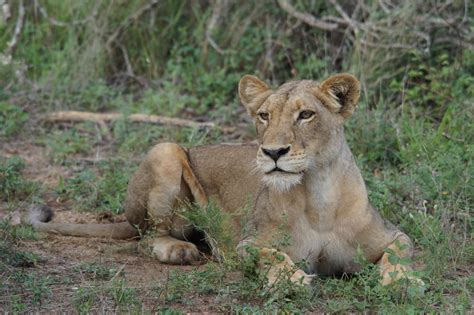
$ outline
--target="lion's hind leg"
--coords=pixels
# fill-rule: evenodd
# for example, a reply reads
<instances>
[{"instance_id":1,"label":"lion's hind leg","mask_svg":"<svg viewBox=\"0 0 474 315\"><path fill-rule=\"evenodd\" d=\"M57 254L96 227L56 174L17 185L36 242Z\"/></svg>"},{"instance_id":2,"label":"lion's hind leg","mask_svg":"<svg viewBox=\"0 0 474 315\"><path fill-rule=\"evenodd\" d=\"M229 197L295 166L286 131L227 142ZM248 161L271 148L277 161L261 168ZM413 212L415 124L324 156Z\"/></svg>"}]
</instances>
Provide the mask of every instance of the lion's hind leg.
<instances>
[{"instance_id":1,"label":"lion's hind leg","mask_svg":"<svg viewBox=\"0 0 474 315\"><path fill-rule=\"evenodd\" d=\"M153 186L148 195L147 205L148 217L152 227L152 240L148 243L154 256L162 263L183 264L198 260L200 256L197 247L192 243L187 241L188 237L192 234L193 228L190 224L177 215L174 210L185 200L195 201L201 204L207 203L207 199L202 188L191 169L185 152L179 145L171 143L163 143L156 146L151 150L147 158L153 178Z\"/></svg>"}]
</instances>

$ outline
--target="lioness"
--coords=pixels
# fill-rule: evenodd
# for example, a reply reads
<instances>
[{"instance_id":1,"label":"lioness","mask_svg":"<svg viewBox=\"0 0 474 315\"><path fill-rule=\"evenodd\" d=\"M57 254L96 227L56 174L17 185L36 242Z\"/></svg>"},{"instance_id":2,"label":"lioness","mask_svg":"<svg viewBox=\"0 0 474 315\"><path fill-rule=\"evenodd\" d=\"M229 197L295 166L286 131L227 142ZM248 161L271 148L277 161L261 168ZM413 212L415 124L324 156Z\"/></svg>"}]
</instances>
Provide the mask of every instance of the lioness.
<instances>
[{"instance_id":1,"label":"lioness","mask_svg":"<svg viewBox=\"0 0 474 315\"><path fill-rule=\"evenodd\" d=\"M359 99L359 82L353 75L339 73L320 83L308 80L289 82L273 90L255 76L246 75L239 82L240 99L250 115L254 117L259 145L225 145L203 146L187 149L173 143L161 143L153 147L130 180L125 203L125 212L128 222L113 224L59 224L45 223L48 219L46 208L36 207L27 220L38 230L76 236L96 236L116 238L132 238L152 225L156 231L156 236L151 243L152 252L160 262L176 264L187 263L199 259L198 248L187 240L193 229L175 210L181 201L188 200L205 206L212 197L223 210L233 214L251 199L253 206L248 232L238 246L240 254L245 255L246 244L259 249L261 257L274 257L277 252L280 259L273 259L273 264L268 273L269 281L275 281L281 269L294 270L290 280L309 284L314 274L328 275L354 272L354 258L359 248L368 260L379 264L384 286L406 275L409 267L398 264L390 264L386 250L401 257L411 257L412 244L408 236L383 219L369 203L364 182L345 139L342 123L353 113ZM281 233L282 228L290 236L291 244L279 251L271 247L271 240L275 233ZM305 271L292 269L295 263L302 260L306 263ZM238 217L235 223L237 230L241 229Z\"/></svg>"}]
</instances>

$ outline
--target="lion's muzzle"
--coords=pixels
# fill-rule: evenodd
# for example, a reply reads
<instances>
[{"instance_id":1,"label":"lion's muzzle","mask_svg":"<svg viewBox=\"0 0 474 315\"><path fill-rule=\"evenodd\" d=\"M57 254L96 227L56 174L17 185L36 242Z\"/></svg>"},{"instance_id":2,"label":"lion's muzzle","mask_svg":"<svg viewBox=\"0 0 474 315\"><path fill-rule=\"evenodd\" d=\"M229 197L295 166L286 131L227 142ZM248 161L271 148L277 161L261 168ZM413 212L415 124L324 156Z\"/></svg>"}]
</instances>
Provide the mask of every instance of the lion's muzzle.
<instances>
[{"instance_id":1,"label":"lion's muzzle","mask_svg":"<svg viewBox=\"0 0 474 315\"><path fill-rule=\"evenodd\" d=\"M298 153L296 152L292 152L290 146L286 147L282 147L275 149L270 149L262 147L260 149L257 156L257 166L263 174L263 182L268 186L270 186L280 191L287 191L295 185L300 183L303 177L304 173L308 166L306 159L306 154L303 152Z\"/></svg>"}]
</instances>

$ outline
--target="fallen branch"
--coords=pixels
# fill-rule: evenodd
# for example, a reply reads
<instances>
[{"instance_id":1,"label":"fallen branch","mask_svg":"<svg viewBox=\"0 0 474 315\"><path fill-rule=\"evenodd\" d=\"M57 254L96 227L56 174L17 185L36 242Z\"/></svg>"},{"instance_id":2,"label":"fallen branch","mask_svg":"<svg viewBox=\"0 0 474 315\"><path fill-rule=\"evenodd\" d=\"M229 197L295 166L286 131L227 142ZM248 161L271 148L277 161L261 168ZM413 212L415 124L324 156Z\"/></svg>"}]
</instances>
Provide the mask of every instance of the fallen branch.
<instances>
[{"instance_id":1,"label":"fallen branch","mask_svg":"<svg viewBox=\"0 0 474 315\"><path fill-rule=\"evenodd\" d=\"M185 127L214 128L216 124L209 122L200 122L184 119L160 116L156 115L136 114L126 115L119 113L97 113L73 111L61 111L48 114L42 119L46 122L54 123L61 122L80 122L89 121L99 123L109 121L114 121L122 119L128 120L134 122L140 122L157 124L162 125L169 125Z\"/></svg>"}]
</instances>

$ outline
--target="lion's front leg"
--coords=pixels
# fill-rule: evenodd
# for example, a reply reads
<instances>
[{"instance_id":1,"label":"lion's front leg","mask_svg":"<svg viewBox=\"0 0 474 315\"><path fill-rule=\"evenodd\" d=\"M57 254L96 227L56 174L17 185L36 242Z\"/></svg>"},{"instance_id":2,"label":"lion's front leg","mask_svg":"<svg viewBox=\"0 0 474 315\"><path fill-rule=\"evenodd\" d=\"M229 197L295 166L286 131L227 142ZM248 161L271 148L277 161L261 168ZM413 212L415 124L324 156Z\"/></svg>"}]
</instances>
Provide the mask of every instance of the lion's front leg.
<instances>
[{"instance_id":1,"label":"lion's front leg","mask_svg":"<svg viewBox=\"0 0 474 315\"><path fill-rule=\"evenodd\" d=\"M382 285L389 285L401 279L410 279L422 284L420 279L414 277L410 274L412 270L411 266L408 264L413 255L413 246L411 240L406 234L399 232L394 241L387 246L384 253L377 263L379 266L382 277L381 282Z\"/></svg>"},{"instance_id":2,"label":"lion's front leg","mask_svg":"<svg viewBox=\"0 0 474 315\"><path fill-rule=\"evenodd\" d=\"M152 255L156 257L159 261L163 263L176 264L187 264L191 263L200 259L200 255L199 251L196 246L192 243L187 241L178 239L172 236L166 234L161 236L155 236L148 244L150 247Z\"/></svg>"},{"instance_id":3,"label":"lion's front leg","mask_svg":"<svg viewBox=\"0 0 474 315\"><path fill-rule=\"evenodd\" d=\"M278 281L289 278L290 281L297 284L309 285L311 282L314 276L306 274L303 270L299 269L288 255L284 252L269 248L261 248L259 251L259 268L265 272L268 279L269 286L273 286Z\"/></svg>"},{"instance_id":4,"label":"lion's front leg","mask_svg":"<svg viewBox=\"0 0 474 315\"><path fill-rule=\"evenodd\" d=\"M280 280L288 279L293 283L305 285L309 285L314 277L313 275L309 275L299 268L287 254L276 249L263 247L254 247L249 241L242 241L237 248L240 258L246 258L253 254L256 255L258 272L265 274L268 281L267 285L271 287Z\"/></svg>"}]
</instances>

